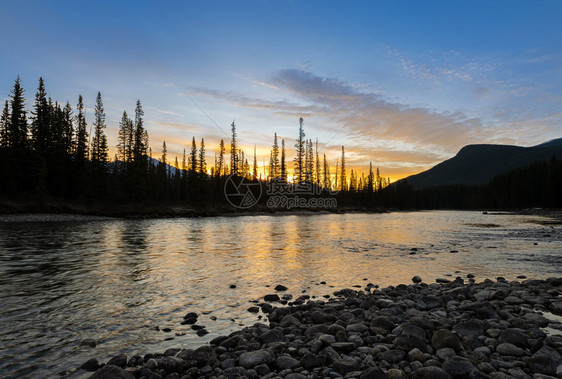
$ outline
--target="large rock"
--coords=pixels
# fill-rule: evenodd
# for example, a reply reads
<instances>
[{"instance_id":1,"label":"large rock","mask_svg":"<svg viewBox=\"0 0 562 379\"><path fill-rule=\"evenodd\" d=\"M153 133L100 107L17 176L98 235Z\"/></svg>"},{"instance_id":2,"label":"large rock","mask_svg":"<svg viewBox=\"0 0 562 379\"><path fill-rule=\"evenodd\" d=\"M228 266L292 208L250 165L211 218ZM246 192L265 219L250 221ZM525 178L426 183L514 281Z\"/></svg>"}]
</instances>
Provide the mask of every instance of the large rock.
<instances>
[{"instance_id":1,"label":"large rock","mask_svg":"<svg viewBox=\"0 0 562 379\"><path fill-rule=\"evenodd\" d=\"M344 359L339 359L334 362L333 365L333 369L337 372L343 375L355 371L359 371L360 367L359 363L354 359L350 358L342 358Z\"/></svg>"},{"instance_id":2,"label":"large rock","mask_svg":"<svg viewBox=\"0 0 562 379\"><path fill-rule=\"evenodd\" d=\"M520 357L525 355L525 350L510 343L505 342L500 344L496 347L496 351L500 354L505 356L509 356Z\"/></svg>"},{"instance_id":3,"label":"large rock","mask_svg":"<svg viewBox=\"0 0 562 379\"><path fill-rule=\"evenodd\" d=\"M376 367L371 367L365 370L364 370L360 377L360 379L387 379L388 377L382 370Z\"/></svg>"},{"instance_id":4,"label":"large rock","mask_svg":"<svg viewBox=\"0 0 562 379\"><path fill-rule=\"evenodd\" d=\"M192 355L192 359L196 361L197 365L200 367L207 365L212 365L216 360L216 355L215 351L212 347L208 346L201 346L194 351Z\"/></svg>"},{"instance_id":5,"label":"large rock","mask_svg":"<svg viewBox=\"0 0 562 379\"><path fill-rule=\"evenodd\" d=\"M292 369L299 366L300 362L296 359L292 357L288 356L281 356L276 359L276 364L279 370Z\"/></svg>"},{"instance_id":6,"label":"large rock","mask_svg":"<svg viewBox=\"0 0 562 379\"><path fill-rule=\"evenodd\" d=\"M546 374L552 376L556 376L560 366L562 366L562 356L555 350L548 346L544 345L530 358L527 361L528 364L532 371L537 373Z\"/></svg>"},{"instance_id":7,"label":"large rock","mask_svg":"<svg viewBox=\"0 0 562 379\"><path fill-rule=\"evenodd\" d=\"M255 367L262 364L267 364L272 363L274 359L272 355L269 351L265 350L259 350L255 351L247 352L241 354L239 358L239 365L247 369Z\"/></svg>"},{"instance_id":8,"label":"large rock","mask_svg":"<svg viewBox=\"0 0 562 379\"><path fill-rule=\"evenodd\" d=\"M455 378L467 378L474 369L473 364L467 359L455 356L448 359L442 364L442 368L450 374Z\"/></svg>"},{"instance_id":9,"label":"large rock","mask_svg":"<svg viewBox=\"0 0 562 379\"><path fill-rule=\"evenodd\" d=\"M96 358L92 358L84 363L85 364L82 364L80 368L81 368L88 371L94 371L98 370L101 366L101 362Z\"/></svg>"},{"instance_id":10,"label":"large rock","mask_svg":"<svg viewBox=\"0 0 562 379\"><path fill-rule=\"evenodd\" d=\"M430 310L436 308L443 307L443 302L438 298L434 296L430 295L426 296L422 296L418 302L418 308L421 310Z\"/></svg>"},{"instance_id":11,"label":"large rock","mask_svg":"<svg viewBox=\"0 0 562 379\"><path fill-rule=\"evenodd\" d=\"M125 368L127 364L128 359L128 355L126 354L120 354L116 356L115 356L108 361L107 364L108 365L114 365L123 368Z\"/></svg>"},{"instance_id":12,"label":"large rock","mask_svg":"<svg viewBox=\"0 0 562 379\"><path fill-rule=\"evenodd\" d=\"M434 349L438 350L439 349L448 347L454 349L458 354L464 349L461 342L457 336L452 332L445 329L441 329L436 331L433 335L431 339L431 345Z\"/></svg>"},{"instance_id":13,"label":"large rock","mask_svg":"<svg viewBox=\"0 0 562 379\"><path fill-rule=\"evenodd\" d=\"M482 321L478 320L470 319L472 320L463 321L457 324L453 328L453 330L463 336L468 336L468 335L476 337L480 336L484 334L484 325Z\"/></svg>"},{"instance_id":14,"label":"large rock","mask_svg":"<svg viewBox=\"0 0 562 379\"><path fill-rule=\"evenodd\" d=\"M407 353L402 350L389 350L382 352L377 355L377 358L382 361L383 360L389 363L397 363L405 359L406 354Z\"/></svg>"},{"instance_id":15,"label":"large rock","mask_svg":"<svg viewBox=\"0 0 562 379\"><path fill-rule=\"evenodd\" d=\"M264 344L275 342L284 342L284 336L282 332L280 330L276 329L272 329L262 334L258 337L258 340L262 343L266 343Z\"/></svg>"},{"instance_id":16,"label":"large rock","mask_svg":"<svg viewBox=\"0 0 562 379\"><path fill-rule=\"evenodd\" d=\"M523 348L527 347L528 343L528 338L524 333L519 330L512 328L502 330L499 337L501 341L513 344L514 345Z\"/></svg>"},{"instance_id":17,"label":"large rock","mask_svg":"<svg viewBox=\"0 0 562 379\"><path fill-rule=\"evenodd\" d=\"M451 379L451 375L448 372L441 368L436 366L429 366L420 368L413 372L412 378L419 379Z\"/></svg>"},{"instance_id":18,"label":"large rock","mask_svg":"<svg viewBox=\"0 0 562 379\"><path fill-rule=\"evenodd\" d=\"M115 365L107 364L101 368L94 373L89 379L135 379L134 375L128 371L122 368Z\"/></svg>"},{"instance_id":19,"label":"large rock","mask_svg":"<svg viewBox=\"0 0 562 379\"><path fill-rule=\"evenodd\" d=\"M330 324L337 320L336 316L333 314L326 311L314 311L309 314L310 317L314 323L319 324L330 323Z\"/></svg>"},{"instance_id":20,"label":"large rock","mask_svg":"<svg viewBox=\"0 0 562 379\"><path fill-rule=\"evenodd\" d=\"M312 353L308 352L301 358L300 362L303 367L304 368L308 370L318 367L320 367L324 365L327 359L323 356L319 356Z\"/></svg>"}]
</instances>

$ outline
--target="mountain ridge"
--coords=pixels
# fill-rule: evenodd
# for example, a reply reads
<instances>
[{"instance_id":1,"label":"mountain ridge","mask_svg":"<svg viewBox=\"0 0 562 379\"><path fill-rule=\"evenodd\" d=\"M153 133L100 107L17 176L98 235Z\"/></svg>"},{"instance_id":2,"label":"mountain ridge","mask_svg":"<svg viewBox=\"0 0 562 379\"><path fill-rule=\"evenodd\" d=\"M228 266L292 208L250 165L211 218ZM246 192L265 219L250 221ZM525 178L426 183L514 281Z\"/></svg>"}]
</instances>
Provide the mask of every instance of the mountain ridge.
<instances>
[{"instance_id":1,"label":"mountain ridge","mask_svg":"<svg viewBox=\"0 0 562 379\"><path fill-rule=\"evenodd\" d=\"M426 171L410 176L402 180L407 182L417 189L457 184L466 185L485 185L494 177L517 168L523 167L537 161L543 161L551 159L553 155L562 158L562 137L544 142L536 146L526 147L511 145L485 144L474 144L465 146L453 157L440 163Z\"/></svg>"}]
</instances>

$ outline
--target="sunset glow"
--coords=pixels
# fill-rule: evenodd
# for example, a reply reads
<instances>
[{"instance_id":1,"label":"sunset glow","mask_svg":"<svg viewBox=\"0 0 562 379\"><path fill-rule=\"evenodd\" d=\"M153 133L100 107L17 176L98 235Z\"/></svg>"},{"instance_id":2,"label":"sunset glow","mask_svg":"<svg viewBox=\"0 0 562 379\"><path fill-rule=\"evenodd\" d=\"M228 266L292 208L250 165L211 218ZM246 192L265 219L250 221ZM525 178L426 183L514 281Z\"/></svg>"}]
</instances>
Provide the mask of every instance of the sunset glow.
<instances>
[{"instance_id":1,"label":"sunset glow","mask_svg":"<svg viewBox=\"0 0 562 379\"><path fill-rule=\"evenodd\" d=\"M184 149L189 150L192 137L207 143L207 160L210 167L221 138L228 147L230 122L236 119L239 141L252 165L253 146L257 144L257 159L261 172L268 161L274 133L285 140L291 170L299 117L304 117L306 138L317 139L333 170L342 144L347 148L347 169L365 173L370 162L392 181L425 170L454 155L464 145L476 143L498 143L531 146L559 136L562 119L560 100L562 51L559 42L560 3L548 3L548 7L526 2L511 2L507 8L498 3L383 3L357 2L347 6L334 2L230 2L196 3L106 2L93 4L25 1L3 3L0 18L2 36L13 35L0 41L0 101L6 100L16 75L20 75L27 98L27 107L31 107L39 76L43 77L52 100L76 105L78 94L84 95L88 125L92 123L95 94L101 91L106 108L110 157L116 153L119 120L124 109L132 113L137 99L142 100L153 156L160 157L162 142L167 142L169 162L180 161Z\"/></svg>"}]
</instances>

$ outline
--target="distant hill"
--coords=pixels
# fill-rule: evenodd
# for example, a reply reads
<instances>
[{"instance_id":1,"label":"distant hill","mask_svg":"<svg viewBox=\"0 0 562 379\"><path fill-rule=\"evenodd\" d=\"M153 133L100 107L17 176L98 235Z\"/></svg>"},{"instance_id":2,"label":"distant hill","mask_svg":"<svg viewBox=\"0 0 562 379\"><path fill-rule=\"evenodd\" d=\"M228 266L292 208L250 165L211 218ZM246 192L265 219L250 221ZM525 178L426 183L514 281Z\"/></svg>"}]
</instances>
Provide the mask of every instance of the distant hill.
<instances>
[{"instance_id":1,"label":"distant hill","mask_svg":"<svg viewBox=\"0 0 562 379\"><path fill-rule=\"evenodd\" d=\"M465 146L458 152L456 156L441 163L428 170L404 179L416 189L455 184L474 185L485 185L495 176L517 168L527 166L534 162L549 160L554 154L558 159L562 159L562 137L531 147L524 147L508 145L502 145L482 144Z\"/></svg>"}]
</instances>

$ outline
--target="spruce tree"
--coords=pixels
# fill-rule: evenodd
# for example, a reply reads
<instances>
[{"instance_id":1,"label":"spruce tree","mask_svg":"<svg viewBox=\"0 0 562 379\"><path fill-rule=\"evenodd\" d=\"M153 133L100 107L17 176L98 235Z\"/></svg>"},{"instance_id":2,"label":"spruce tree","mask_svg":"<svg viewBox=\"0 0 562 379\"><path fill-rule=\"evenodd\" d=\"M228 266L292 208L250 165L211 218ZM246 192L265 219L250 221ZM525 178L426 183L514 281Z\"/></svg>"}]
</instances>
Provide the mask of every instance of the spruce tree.
<instances>
[{"instance_id":1,"label":"spruce tree","mask_svg":"<svg viewBox=\"0 0 562 379\"><path fill-rule=\"evenodd\" d=\"M254 145L254 149L253 164L253 179L256 180L258 176L257 162L256 149L256 145Z\"/></svg>"},{"instance_id":2,"label":"spruce tree","mask_svg":"<svg viewBox=\"0 0 562 379\"><path fill-rule=\"evenodd\" d=\"M74 140L73 142L74 134L73 117L72 112L73 114L72 108L69 102L67 102L63 110L63 142L64 150L68 157L74 153Z\"/></svg>"},{"instance_id":3,"label":"spruce tree","mask_svg":"<svg viewBox=\"0 0 562 379\"><path fill-rule=\"evenodd\" d=\"M52 121L49 119L51 114L52 106L47 100L47 96L43 79L40 77L34 105L33 119L31 123L31 140L33 149L44 157L51 147L51 140L53 136L50 129L52 125Z\"/></svg>"},{"instance_id":4,"label":"spruce tree","mask_svg":"<svg viewBox=\"0 0 562 379\"><path fill-rule=\"evenodd\" d=\"M340 189L342 192L347 190L346 170L345 165L345 152L343 144L342 146L341 166L340 183Z\"/></svg>"},{"instance_id":5,"label":"spruce tree","mask_svg":"<svg viewBox=\"0 0 562 379\"><path fill-rule=\"evenodd\" d=\"M135 115L133 137L132 158L136 165L140 165L144 170L144 165L140 164L146 161L147 150L148 146L148 133L144 127L144 122L143 118L144 114L140 100L137 100L135 111Z\"/></svg>"},{"instance_id":6,"label":"spruce tree","mask_svg":"<svg viewBox=\"0 0 562 379\"><path fill-rule=\"evenodd\" d=\"M197 149L196 142L194 137L192 137L192 141L191 152L189 159L189 164L190 166L189 171L193 178L196 173L197 173L198 169L198 164Z\"/></svg>"},{"instance_id":7,"label":"spruce tree","mask_svg":"<svg viewBox=\"0 0 562 379\"><path fill-rule=\"evenodd\" d=\"M286 159L285 144L284 139L282 139L281 144L281 150L280 175L282 180L285 181L287 180L287 174Z\"/></svg>"},{"instance_id":8,"label":"spruce tree","mask_svg":"<svg viewBox=\"0 0 562 379\"><path fill-rule=\"evenodd\" d=\"M237 136L235 122L233 121L231 125L232 138L231 143L231 149L230 154L231 158L230 173L233 174L237 174L239 169L239 158L238 154L239 150L237 144L236 138Z\"/></svg>"},{"instance_id":9,"label":"spruce tree","mask_svg":"<svg viewBox=\"0 0 562 379\"><path fill-rule=\"evenodd\" d=\"M105 114L100 92L97 93L96 102L94 110L94 134L91 145L91 159L95 169L101 172L105 170L105 167L108 161L108 151L107 138L104 131L106 127L105 122Z\"/></svg>"},{"instance_id":10,"label":"spruce tree","mask_svg":"<svg viewBox=\"0 0 562 379\"><path fill-rule=\"evenodd\" d=\"M77 126L76 124L77 131L76 129L75 156L76 161L80 164L84 162L88 159L88 143L87 145L88 138L87 125L84 110L83 100L82 95L79 95L77 107L78 113L76 117Z\"/></svg>"},{"instance_id":11,"label":"spruce tree","mask_svg":"<svg viewBox=\"0 0 562 379\"><path fill-rule=\"evenodd\" d=\"M6 99L5 103L0 120L0 148L7 148L9 145L9 121L10 117L9 110L9 104Z\"/></svg>"},{"instance_id":12,"label":"spruce tree","mask_svg":"<svg viewBox=\"0 0 562 379\"><path fill-rule=\"evenodd\" d=\"M272 147L271 158L271 168L270 175L272 178L276 178L280 176L280 170L279 153L279 149L277 135L275 132L274 137L274 142Z\"/></svg>"},{"instance_id":13,"label":"spruce tree","mask_svg":"<svg viewBox=\"0 0 562 379\"><path fill-rule=\"evenodd\" d=\"M124 111L119 126L118 143L117 147L119 157L125 167L127 168L133 159L133 154L134 128L133 122L128 116L126 111Z\"/></svg>"},{"instance_id":14,"label":"spruce tree","mask_svg":"<svg viewBox=\"0 0 562 379\"><path fill-rule=\"evenodd\" d=\"M303 126L304 121L302 117L299 120L299 136L295 145L296 153L296 157L294 158L295 170L295 180L299 183L305 180L305 165L306 143L304 139L305 135L304 131Z\"/></svg>"},{"instance_id":15,"label":"spruce tree","mask_svg":"<svg viewBox=\"0 0 562 379\"><path fill-rule=\"evenodd\" d=\"M199 152L199 161L198 165L199 167L199 171L203 177L207 172L207 168L205 154L205 145L204 140L202 137Z\"/></svg>"},{"instance_id":16,"label":"spruce tree","mask_svg":"<svg viewBox=\"0 0 562 379\"><path fill-rule=\"evenodd\" d=\"M25 149L27 146L28 131L27 114L25 107L24 89L21 86L19 75L15 82L10 99L11 110L10 117L10 121L8 125L9 133L9 147L16 149Z\"/></svg>"},{"instance_id":17,"label":"spruce tree","mask_svg":"<svg viewBox=\"0 0 562 379\"><path fill-rule=\"evenodd\" d=\"M226 173L225 171L226 171L224 166L225 162L224 163L225 147L224 141L225 140L221 139L219 147L219 156L217 162L217 168L215 171L217 176L219 177Z\"/></svg>"}]
</instances>

